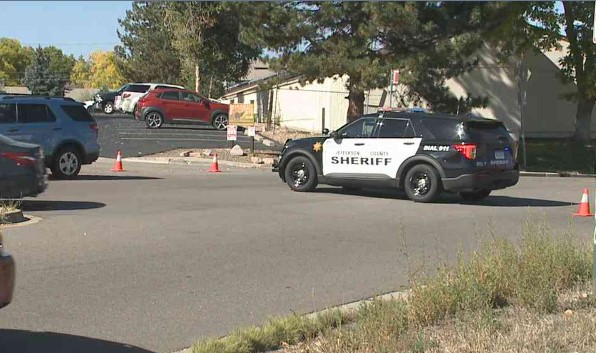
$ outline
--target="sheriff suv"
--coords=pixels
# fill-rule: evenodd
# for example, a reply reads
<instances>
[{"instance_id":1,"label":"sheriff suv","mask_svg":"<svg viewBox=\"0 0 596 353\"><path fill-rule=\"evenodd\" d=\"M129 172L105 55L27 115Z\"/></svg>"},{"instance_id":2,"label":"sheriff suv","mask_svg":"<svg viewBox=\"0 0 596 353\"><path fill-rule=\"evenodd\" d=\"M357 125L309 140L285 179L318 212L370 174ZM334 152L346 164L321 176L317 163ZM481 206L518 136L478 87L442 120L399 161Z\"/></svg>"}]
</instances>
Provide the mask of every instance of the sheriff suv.
<instances>
[{"instance_id":1,"label":"sheriff suv","mask_svg":"<svg viewBox=\"0 0 596 353\"><path fill-rule=\"evenodd\" d=\"M405 190L408 197L415 202L433 202L442 191L459 193L465 200L476 201L486 197L494 190L514 186L519 180L519 168L516 159L516 149L509 133L501 121L470 116L463 117L435 114L407 112L388 112L371 115L366 115L346 125L326 136L299 139L286 141L279 159L273 166L273 171L278 172L281 179L294 191L313 191L318 183L339 186L349 189L384 187L393 187Z\"/></svg>"}]
</instances>

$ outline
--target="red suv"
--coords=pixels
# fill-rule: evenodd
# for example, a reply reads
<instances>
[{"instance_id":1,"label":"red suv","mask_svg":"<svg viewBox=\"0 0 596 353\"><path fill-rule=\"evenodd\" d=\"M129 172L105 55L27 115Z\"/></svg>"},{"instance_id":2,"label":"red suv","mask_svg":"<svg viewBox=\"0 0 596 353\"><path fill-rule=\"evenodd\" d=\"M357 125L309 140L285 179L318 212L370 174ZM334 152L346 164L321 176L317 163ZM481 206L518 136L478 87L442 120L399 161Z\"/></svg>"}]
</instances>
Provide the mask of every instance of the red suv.
<instances>
[{"instance_id":1,"label":"red suv","mask_svg":"<svg viewBox=\"0 0 596 353\"><path fill-rule=\"evenodd\" d=\"M139 100L134 112L134 116L136 120L144 120L148 128L153 129L159 128L165 123L193 123L210 124L218 130L223 130L227 128L229 107L228 105L210 100L193 91L177 89L157 89L149 92Z\"/></svg>"}]
</instances>

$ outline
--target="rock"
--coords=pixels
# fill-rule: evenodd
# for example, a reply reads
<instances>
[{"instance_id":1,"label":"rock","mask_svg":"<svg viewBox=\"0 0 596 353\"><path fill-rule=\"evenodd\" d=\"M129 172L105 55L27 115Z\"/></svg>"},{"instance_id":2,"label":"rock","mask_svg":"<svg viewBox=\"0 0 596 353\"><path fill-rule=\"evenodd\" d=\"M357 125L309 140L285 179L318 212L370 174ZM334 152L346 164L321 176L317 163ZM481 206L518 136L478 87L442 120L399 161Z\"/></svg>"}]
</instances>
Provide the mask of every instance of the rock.
<instances>
[{"instance_id":1,"label":"rock","mask_svg":"<svg viewBox=\"0 0 596 353\"><path fill-rule=\"evenodd\" d=\"M573 316L574 312L571 310L569 309L565 311L564 314L564 315L568 317Z\"/></svg>"},{"instance_id":2,"label":"rock","mask_svg":"<svg viewBox=\"0 0 596 353\"><path fill-rule=\"evenodd\" d=\"M205 149L202 151L202 155L205 156L210 156L212 152L211 149Z\"/></svg>"},{"instance_id":3,"label":"rock","mask_svg":"<svg viewBox=\"0 0 596 353\"><path fill-rule=\"evenodd\" d=\"M581 298L583 299L587 299L588 297L588 293L584 293L586 292L582 293L581 294Z\"/></svg>"},{"instance_id":4,"label":"rock","mask_svg":"<svg viewBox=\"0 0 596 353\"><path fill-rule=\"evenodd\" d=\"M265 164L272 165L274 162L274 158L270 157L264 157L266 158L262 158L263 163Z\"/></svg>"},{"instance_id":5,"label":"rock","mask_svg":"<svg viewBox=\"0 0 596 353\"><path fill-rule=\"evenodd\" d=\"M267 146L272 147L270 146L275 146L275 142L270 140L264 139L262 143Z\"/></svg>"},{"instance_id":6,"label":"rock","mask_svg":"<svg viewBox=\"0 0 596 353\"><path fill-rule=\"evenodd\" d=\"M261 158L259 157L251 157L251 163L256 164L263 164L263 162Z\"/></svg>"},{"instance_id":7,"label":"rock","mask_svg":"<svg viewBox=\"0 0 596 353\"><path fill-rule=\"evenodd\" d=\"M235 156L242 156L244 155L244 151L243 150L239 145L235 145L230 151L230 155Z\"/></svg>"},{"instance_id":8,"label":"rock","mask_svg":"<svg viewBox=\"0 0 596 353\"><path fill-rule=\"evenodd\" d=\"M191 152L192 151L186 151L182 152L178 155L181 157L189 157L189 156Z\"/></svg>"}]
</instances>

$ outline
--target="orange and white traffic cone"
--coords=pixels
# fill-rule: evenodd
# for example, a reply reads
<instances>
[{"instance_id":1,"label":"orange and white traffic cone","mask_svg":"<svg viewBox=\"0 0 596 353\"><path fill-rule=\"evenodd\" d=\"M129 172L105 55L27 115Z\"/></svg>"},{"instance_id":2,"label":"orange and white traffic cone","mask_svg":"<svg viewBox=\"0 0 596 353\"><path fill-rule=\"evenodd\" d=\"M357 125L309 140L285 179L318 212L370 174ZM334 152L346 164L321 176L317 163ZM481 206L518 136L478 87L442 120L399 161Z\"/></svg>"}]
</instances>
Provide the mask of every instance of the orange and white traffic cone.
<instances>
[{"instance_id":1,"label":"orange and white traffic cone","mask_svg":"<svg viewBox=\"0 0 596 353\"><path fill-rule=\"evenodd\" d=\"M584 217L595 216L590 211L589 197L589 193L588 188L584 188L583 190L583 194L581 199L579 209L577 213L573 214L573 216L577 216Z\"/></svg>"},{"instance_id":2,"label":"orange and white traffic cone","mask_svg":"<svg viewBox=\"0 0 596 353\"><path fill-rule=\"evenodd\" d=\"M217 154L215 152L212 163L208 172L213 172L217 173L222 172L219 170L217 158Z\"/></svg>"},{"instance_id":3,"label":"orange and white traffic cone","mask_svg":"<svg viewBox=\"0 0 596 353\"><path fill-rule=\"evenodd\" d=\"M121 158L121 151L119 150L118 149L117 154L116 161L112 170L112 171L116 172L120 172L124 171Z\"/></svg>"}]
</instances>

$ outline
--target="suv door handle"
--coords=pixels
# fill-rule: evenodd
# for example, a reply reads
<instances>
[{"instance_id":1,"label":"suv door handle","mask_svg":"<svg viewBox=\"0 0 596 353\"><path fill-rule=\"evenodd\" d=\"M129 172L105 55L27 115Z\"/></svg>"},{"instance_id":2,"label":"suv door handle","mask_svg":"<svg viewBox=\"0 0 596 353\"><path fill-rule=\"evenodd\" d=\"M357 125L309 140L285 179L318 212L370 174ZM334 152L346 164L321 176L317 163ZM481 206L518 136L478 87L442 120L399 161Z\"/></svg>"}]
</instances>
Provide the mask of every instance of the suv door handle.
<instances>
[{"instance_id":1,"label":"suv door handle","mask_svg":"<svg viewBox=\"0 0 596 353\"><path fill-rule=\"evenodd\" d=\"M402 144L407 145L414 145L414 142L405 142Z\"/></svg>"},{"instance_id":2,"label":"suv door handle","mask_svg":"<svg viewBox=\"0 0 596 353\"><path fill-rule=\"evenodd\" d=\"M356 143L353 145L358 146L362 146L366 144L362 143Z\"/></svg>"}]
</instances>

